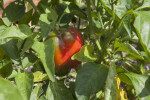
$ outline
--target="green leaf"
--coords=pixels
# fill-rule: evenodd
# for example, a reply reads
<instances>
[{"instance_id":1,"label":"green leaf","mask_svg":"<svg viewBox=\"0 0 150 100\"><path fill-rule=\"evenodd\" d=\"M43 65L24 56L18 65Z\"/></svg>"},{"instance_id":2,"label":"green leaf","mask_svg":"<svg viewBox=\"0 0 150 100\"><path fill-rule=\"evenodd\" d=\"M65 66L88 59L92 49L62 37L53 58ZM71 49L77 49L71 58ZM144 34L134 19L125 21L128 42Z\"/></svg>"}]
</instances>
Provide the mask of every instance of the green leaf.
<instances>
[{"instance_id":1,"label":"green leaf","mask_svg":"<svg viewBox=\"0 0 150 100\"><path fill-rule=\"evenodd\" d=\"M131 73L125 73L130 79L135 89L137 96L138 94L139 100L149 100L150 98L150 84L149 86L150 80L150 76L146 75L141 75L133 73L129 72Z\"/></svg>"},{"instance_id":2,"label":"green leaf","mask_svg":"<svg viewBox=\"0 0 150 100\"><path fill-rule=\"evenodd\" d=\"M11 83L11 82L0 77L0 100L23 100L23 98L21 94L20 93L20 92L15 85Z\"/></svg>"},{"instance_id":3,"label":"green leaf","mask_svg":"<svg viewBox=\"0 0 150 100\"><path fill-rule=\"evenodd\" d=\"M20 25L19 27L13 26L5 28L5 29L0 35L0 44L3 44L7 42L12 39L24 39L31 35L32 35L31 28L30 30L29 26L25 25Z\"/></svg>"},{"instance_id":4,"label":"green leaf","mask_svg":"<svg viewBox=\"0 0 150 100\"><path fill-rule=\"evenodd\" d=\"M10 26L12 22L16 21L23 17L23 16L25 13L25 6L23 1L15 1L11 3L4 9L4 11L2 17L3 22L8 26Z\"/></svg>"},{"instance_id":5,"label":"green leaf","mask_svg":"<svg viewBox=\"0 0 150 100\"><path fill-rule=\"evenodd\" d=\"M53 21L54 19L54 21L57 20L58 15L57 14L55 10L49 7L48 9L47 6L45 10L46 14L48 14L48 20L52 21L51 20Z\"/></svg>"},{"instance_id":6,"label":"green leaf","mask_svg":"<svg viewBox=\"0 0 150 100\"><path fill-rule=\"evenodd\" d=\"M0 76L4 77L8 77L12 72L13 68L12 67L12 62L9 60L4 60L0 61Z\"/></svg>"},{"instance_id":7,"label":"green leaf","mask_svg":"<svg viewBox=\"0 0 150 100\"><path fill-rule=\"evenodd\" d=\"M110 64L109 71L107 76L107 79L106 79L106 85L105 85L105 100L111 100L109 98L114 98L112 100L114 100L115 99L115 97L111 96L112 92L113 94L116 94L115 90L116 91L115 88L116 88L116 80L115 77L118 74L116 73L116 66L115 63L113 62ZM115 88L114 88L115 87ZM115 93L114 92L115 92Z\"/></svg>"},{"instance_id":8,"label":"green leaf","mask_svg":"<svg viewBox=\"0 0 150 100\"><path fill-rule=\"evenodd\" d=\"M121 67L117 67L116 70L118 75L117 75L121 81L127 84L132 85L132 83L129 78L124 74L127 72L128 72L125 68Z\"/></svg>"},{"instance_id":9,"label":"green leaf","mask_svg":"<svg viewBox=\"0 0 150 100\"><path fill-rule=\"evenodd\" d=\"M21 94L24 99L21 100L29 100L31 93L33 85L33 78L34 78L32 73L31 72L28 72L24 73L18 73L16 77L15 78L16 84Z\"/></svg>"},{"instance_id":10,"label":"green leaf","mask_svg":"<svg viewBox=\"0 0 150 100\"><path fill-rule=\"evenodd\" d=\"M2 19L0 19L0 25L5 25Z\"/></svg>"},{"instance_id":11,"label":"green leaf","mask_svg":"<svg viewBox=\"0 0 150 100\"><path fill-rule=\"evenodd\" d=\"M66 8L67 8L67 5L63 3L60 3L56 5L56 9L55 7L57 13L59 17L64 13Z\"/></svg>"},{"instance_id":12,"label":"green leaf","mask_svg":"<svg viewBox=\"0 0 150 100\"><path fill-rule=\"evenodd\" d=\"M44 95L40 96L41 97L37 100L47 100L45 96L46 95Z\"/></svg>"},{"instance_id":13,"label":"green leaf","mask_svg":"<svg viewBox=\"0 0 150 100\"><path fill-rule=\"evenodd\" d=\"M38 12L34 12L34 14L32 16L32 25L37 25L39 21L39 18L40 16Z\"/></svg>"},{"instance_id":14,"label":"green leaf","mask_svg":"<svg viewBox=\"0 0 150 100\"><path fill-rule=\"evenodd\" d=\"M21 51L22 47L24 44L24 40L20 39L18 39L17 44L16 44L19 51Z\"/></svg>"},{"instance_id":15,"label":"green leaf","mask_svg":"<svg viewBox=\"0 0 150 100\"><path fill-rule=\"evenodd\" d=\"M6 43L2 45L3 50L4 50L9 57L10 57L14 64L19 65L21 65L21 61L18 48L17 48L16 44L16 40L11 40Z\"/></svg>"},{"instance_id":16,"label":"green leaf","mask_svg":"<svg viewBox=\"0 0 150 100\"><path fill-rule=\"evenodd\" d=\"M40 60L41 59L37 59L37 60L33 68L32 67L32 72L41 71L41 72L45 72L45 70Z\"/></svg>"},{"instance_id":17,"label":"green leaf","mask_svg":"<svg viewBox=\"0 0 150 100\"><path fill-rule=\"evenodd\" d=\"M77 53L73 56L72 57L73 61L74 59L84 62L94 62L96 59L96 57L92 55L93 51L93 46L89 45L84 45L78 53Z\"/></svg>"},{"instance_id":18,"label":"green leaf","mask_svg":"<svg viewBox=\"0 0 150 100\"><path fill-rule=\"evenodd\" d=\"M127 12L128 11L132 9L132 0L117 0L118 4L114 4L113 7L114 5L114 13L113 11L110 3L110 0L101 0L102 3L107 11L112 15L113 15L113 13L116 15L117 19L119 19L120 20ZM130 20L131 16L127 16L123 21L123 25L125 28L129 35L131 35L131 33Z\"/></svg>"},{"instance_id":19,"label":"green leaf","mask_svg":"<svg viewBox=\"0 0 150 100\"><path fill-rule=\"evenodd\" d=\"M18 73L18 71L14 70L12 70L11 75L8 76L8 79L16 78L15 77Z\"/></svg>"},{"instance_id":20,"label":"green leaf","mask_svg":"<svg viewBox=\"0 0 150 100\"><path fill-rule=\"evenodd\" d=\"M43 39L45 40L47 36L54 26L57 20L57 16L56 12L52 9L46 9L47 14L41 14L39 19L40 21L41 30Z\"/></svg>"},{"instance_id":21,"label":"green leaf","mask_svg":"<svg viewBox=\"0 0 150 100\"><path fill-rule=\"evenodd\" d=\"M54 100L54 95L51 89L50 85L49 85L46 92L46 96L47 100ZM57 92L56 91L56 93L57 93ZM57 96L56 95L56 97L57 97ZM58 98L58 100L59 100L59 99Z\"/></svg>"},{"instance_id":22,"label":"green leaf","mask_svg":"<svg viewBox=\"0 0 150 100\"><path fill-rule=\"evenodd\" d=\"M94 36L94 35L98 36L98 37L102 35L103 35L104 32L99 28L96 26L92 26L93 31L95 34L93 34L93 38ZM90 34L90 30L89 29L90 25L88 25L88 27L87 25L85 29L83 29L83 32L88 33ZM99 23L99 22L98 21L98 23Z\"/></svg>"},{"instance_id":23,"label":"green leaf","mask_svg":"<svg viewBox=\"0 0 150 100\"><path fill-rule=\"evenodd\" d=\"M38 53L37 54L44 66L44 68L47 73L50 80L54 82L55 80L54 75L55 71L54 68L55 70L54 59L54 47L53 40L51 39L46 40L48 41L43 42L39 42L36 40L33 45L32 48L34 50Z\"/></svg>"},{"instance_id":24,"label":"green leaf","mask_svg":"<svg viewBox=\"0 0 150 100\"><path fill-rule=\"evenodd\" d=\"M34 54L30 53L29 53L25 55L22 61L22 64L23 68L26 68L34 65L37 59L37 58Z\"/></svg>"},{"instance_id":25,"label":"green leaf","mask_svg":"<svg viewBox=\"0 0 150 100\"><path fill-rule=\"evenodd\" d=\"M42 81L46 79L48 79L48 78L47 74L43 74L42 72L38 71L37 71L33 73L34 77L34 82L38 82Z\"/></svg>"},{"instance_id":26,"label":"green leaf","mask_svg":"<svg viewBox=\"0 0 150 100\"><path fill-rule=\"evenodd\" d=\"M0 33L2 33L7 27L3 25L1 25L0 28Z\"/></svg>"},{"instance_id":27,"label":"green leaf","mask_svg":"<svg viewBox=\"0 0 150 100\"><path fill-rule=\"evenodd\" d=\"M139 38L140 42L144 49L146 53L150 52L150 21L149 17L150 15L150 11L138 11L140 12L135 12L136 15L137 13L137 17L135 19L134 24L133 24L136 30L137 34L137 35Z\"/></svg>"},{"instance_id":28,"label":"green leaf","mask_svg":"<svg viewBox=\"0 0 150 100\"><path fill-rule=\"evenodd\" d=\"M18 22L20 24L27 24L31 21L33 12L33 9L32 9L26 13L25 14Z\"/></svg>"},{"instance_id":29,"label":"green leaf","mask_svg":"<svg viewBox=\"0 0 150 100\"><path fill-rule=\"evenodd\" d=\"M64 85L64 80L60 80L62 81L55 81L54 83L50 82L46 93L46 97L47 99L45 100L74 100L74 99L71 93L68 88Z\"/></svg>"},{"instance_id":30,"label":"green leaf","mask_svg":"<svg viewBox=\"0 0 150 100\"><path fill-rule=\"evenodd\" d=\"M4 57L5 53L1 46L0 47L0 62Z\"/></svg>"},{"instance_id":31,"label":"green leaf","mask_svg":"<svg viewBox=\"0 0 150 100\"><path fill-rule=\"evenodd\" d=\"M34 34L36 35L31 36L26 39L23 47L21 53L22 54L31 48L34 42L34 38L35 38L37 34Z\"/></svg>"},{"instance_id":32,"label":"green leaf","mask_svg":"<svg viewBox=\"0 0 150 100\"><path fill-rule=\"evenodd\" d=\"M142 55L140 55L140 54L133 46L128 43L122 43L118 41L115 41L114 47L117 48L116 52L119 51L123 51L128 53L134 57L139 59L143 59Z\"/></svg>"},{"instance_id":33,"label":"green leaf","mask_svg":"<svg viewBox=\"0 0 150 100\"><path fill-rule=\"evenodd\" d=\"M85 63L81 69L77 74L76 83L75 92L76 90L76 95L78 99L79 100L89 100L90 95L95 93L97 92L103 87L107 77L108 71L108 70L104 65L92 63Z\"/></svg>"},{"instance_id":34,"label":"green leaf","mask_svg":"<svg viewBox=\"0 0 150 100\"><path fill-rule=\"evenodd\" d=\"M143 0L143 5L137 8L136 10L139 10L145 8L150 8L150 1L148 0Z\"/></svg>"},{"instance_id":35,"label":"green leaf","mask_svg":"<svg viewBox=\"0 0 150 100\"><path fill-rule=\"evenodd\" d=\"M69 6L68 6L71 13L81 18L86 19L87 19L87 16L85 12L83 12L83 10L78 7L75 3L70 3Z\"/></svg>"},{"instance_id":36,"label":"green leaf","mask_svg":"<svg viewBox=\"0 0 150 100\"><path fill-rule=\"evenodd\" d=\"M38 83L34 88L31 94L30 99L31 100L38 100L39 95L40 97L39 92L42 86L42 83Z\"/></svg>"},{"instance_id":37,"label":"green leaf","mask_svg":"<svg viewBox=\"0 0 150 100\"><path fill-rule=\"evenodd\" d=\"M118 75L121 81L127 84L132 85L132 83L130 79L124 74L126 73L119 73Z\"/></svg>"},{"instance_id":38,"label":"green leaf","mask_svg":"<svg viewBox=\"0 0 150 100\"><path fill-rule=\"evenodd\" d=\"M27 37L33 34L32 33L32 32L29 26L24 24L20 25L19 24L19 29L20 33L19 31L20 34L19 35L23 34Z\"/></svg>"},{"instance_id":39,"label":"green leaf","mask_svg":"<svg viewBox=\"0 0 150 100\"><path fill-rule=\"evenodd\" d=\"M118 0L118 5L113 5L115 6L114 10L115 9L114 13L121 19L122 18L125 13L126 15L126 12L132 9L132 0Z\"/></svg>"},{"instance_id":40,"label":"green leaf","mask_svg":"<svg viewBox=\"0 0 150 100\"><path fill-rule=\"evenodd\" d=\"M74 17L73 16L71 13L68 13L64 14L60 21L60 25L59 23L60 27L64 27L68 26L68 24L72 21L70 20Z\"/></svg>"},{"instance_id":41,"label":"green leaf","mask_svg":"<svg viewBox=\"0 0 150 100\"><path fill-rule=\"evenodd\" d=\"M95 26L92 27L101 28L103 27L101 25L98 18L97 17L97 15L94 16L93 14L92 19L92 20ZM95 16L96 18L94 18ZM93 30L94 30L94 29L93 28ZM99 30L100 32L100 29Z\"/></svg>"}]
</instances>

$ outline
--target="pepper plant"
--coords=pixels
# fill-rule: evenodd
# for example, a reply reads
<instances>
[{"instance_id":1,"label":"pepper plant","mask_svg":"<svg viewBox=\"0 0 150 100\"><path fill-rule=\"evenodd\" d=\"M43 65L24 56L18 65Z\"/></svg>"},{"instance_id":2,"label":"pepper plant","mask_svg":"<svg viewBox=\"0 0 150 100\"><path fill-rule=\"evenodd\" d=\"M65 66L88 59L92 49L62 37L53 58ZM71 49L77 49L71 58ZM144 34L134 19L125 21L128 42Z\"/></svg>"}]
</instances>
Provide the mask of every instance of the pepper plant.
<instances>
[{"instance_id":1,"label":"pepper plant","mask_svg":"<svg viewBox=\"0 0 150 100\"><path fill-rule=\"evenodd\" d=\"M1 0L0 3L0 100L150 100L150 24L150 0Z\"/></svg>"}]
</instances>

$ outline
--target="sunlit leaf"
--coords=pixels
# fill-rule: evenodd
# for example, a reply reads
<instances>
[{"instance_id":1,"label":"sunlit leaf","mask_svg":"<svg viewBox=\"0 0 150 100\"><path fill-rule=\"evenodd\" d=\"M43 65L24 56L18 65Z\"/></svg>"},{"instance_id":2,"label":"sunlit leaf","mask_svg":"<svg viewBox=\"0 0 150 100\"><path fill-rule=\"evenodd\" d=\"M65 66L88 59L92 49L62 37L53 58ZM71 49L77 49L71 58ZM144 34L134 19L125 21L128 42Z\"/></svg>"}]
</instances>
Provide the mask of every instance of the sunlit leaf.
<instances>
[{"instance_id":1,"label":"sunlit leaf","mask_svg":"<svg viewBox=\"0 0 150 100\"><path fill-rule=\"evenodd\" d=\"M137 8L136 10L139 10L145 8L150 8L150 1L148 0L143 0L143 5Z\"/></svg>"},{"instance_id":2,"label":"sunlit leaf","mask_svg":"<svg viewBox=\"0 0 150 100\"><path fill-rule=\"evenodd\" d=\"M127 43L122 43L118 41L115 41L114 47L116 48L116 51L123 51L128 53L136 58L140 59L144 59L143 58L140 54L131 44Z\"/></svg>"},{"instance_id":3,"label":"sunlit leaf","mask_svg":"<svg viewBox=\"0 0 150 100\"><path fill-rule=\"evenodd\" d=\"M20 25L19 27L13 26L5 28L5 30L3 30L3 31L0 35L0 44L3 44L7 42L12 39L24 39L31 35L32 35L31 28L30 30L29 26L25 25Z\"/></svg>"},{"instance_id":4,"label":"sunlit leaf","mask_svg":"<svg viewBox=\"0 0 150 100\"><path fill-rule=\"evenodd\" d=\"M78 53L73 56L72 57L73 61L74 59L84 62L92 62L96 60L96 57L92 55L93 51L93 46L89 45L84 45Z\"/></svg>"},{"instance_id":5,"label":"sunlit leaf","mask_svg":"<svg viewBox=\"0 0 150 100\"><path fill-rule=\"evenodd\" d=\"M109 68L109 70L106 81L105 90L105 100L110 100L108 99L112 98L112 100L116 98L116 81L115 76L117 75L116 70L116 66L114 62L112 62Z\"/></svg>"},{"instance_id":6,"label":"sunlit leaf","mask_svg":"<svg viewBox=\"0 0 150 100\"><path fill-rule=\"evenodd\" d=\"M33 85L33 74L31 72L28 72L24 73L18 73L16 77L15 78L16 84L18 88L18 90L19 90L21 94L24 99L22 100L29 100L31 93Z\"/></svg>"},{"instance_id":7,"label":"sunlit leaf","mask_svg":"<svg viewBox=\"0 0 150 100\"><path fill-rule=\"evenodd\" d=\"M140 100L149 100L150 98L150 85L149 87L150 80L150 76L146 75L141 75L133 73L129 72L131 73L126 73L126 74L130 79L135 89L136 93Z\"/></svg>"},{"instance_id":8,"label":"sunlit leaf","mask_svg":"<svg viewBox=\"0 0 150 100\"><path fill-rule=\"evenodd\" d=\"M102 3L105 7L107 11L111 14L115 13L113 14L115 14L117 18L121 19L126 13L128 11L132 9L132 0L119 0L115 1L118 3L113 5L114 9L113 7L114 10L112 10L112 6L111 5L110 0L101 0ZM127 16L123 21L123 24L125 28L129 35L131 35L131 33L130 20L131 16Z\"/></svg>"},{"instance_id":9,"label":"sunlit leaf","mask_svg":"<svg viewBox=\"0 0 150 100\"><path fill-rule=\"evenodd\" d=\"M41 30L43 39L45 39L54 26L57 20L57 16L56 12L52 9L46 9L46 13L48 14L41 14L39 19L40 21Z\"/></svg>"},{"instance_id":10,"label":"sunlit leaf","mask_svg":"<svg viewBox=\"0 0 150 100\"><path fill-rule=\"evenodd\" d=\"M135 30L136 28L137 35L139 38L140 42L144 49L146 53L150 52L150 21L149 17L150 15L150 11L138 11L140 12L136 12L134 13L138 15L137 16L135 20L133 26L134 24Z\"/></svg>"},{"instance_id":11,"label":"sunlit leaf","mask_svg":"<svg viewBox=\"0 0 150 100\"><path fill-rule=\"evenodd\" d=\"M42 81L46 79L48 79L47 74L43 74L42 72L38 71L37 71L33 73L34 77L34 82L38 82Z\"/></svg>"},{"instance_id":12,"label":"sunlit leaf","mask_svg":"<svg viewBox=\"0 0 150 100\"><path fill-rule=\"evenodd\" d=\"M36 51L38 56L42 62L44 66L45 71L47 72L48 76L51 81L55 81L54 76L55 71L54 68L55 64L54 66L54 47L53 40L51 39L46 40L48 41L43 42L39 42L36 40L33 45L32 48L33 49Z\"/></svg>"},{"instance_id":13,"label":"sunlit leaf","mask_svg":"<svg viewBox=\"0 0 150 100\"><path fill-rule=\"evenodd\" d=\"M32 91L31 95L29 100L37 100L38 98L41 94L40 95L40 90L42 90L42 83L38 83L34 88Z\"/></svg>"},{"instance_id":14,"label":"sunlit leaf","mask_svg":"<svg viewBox=\"0 0 150 100\"><path fill-rule=\"evenodd\" d=\"M7 80L0 77L0 100L24 100L19 90L18 89L14 84Z\"/></svg>"}]
</instances>

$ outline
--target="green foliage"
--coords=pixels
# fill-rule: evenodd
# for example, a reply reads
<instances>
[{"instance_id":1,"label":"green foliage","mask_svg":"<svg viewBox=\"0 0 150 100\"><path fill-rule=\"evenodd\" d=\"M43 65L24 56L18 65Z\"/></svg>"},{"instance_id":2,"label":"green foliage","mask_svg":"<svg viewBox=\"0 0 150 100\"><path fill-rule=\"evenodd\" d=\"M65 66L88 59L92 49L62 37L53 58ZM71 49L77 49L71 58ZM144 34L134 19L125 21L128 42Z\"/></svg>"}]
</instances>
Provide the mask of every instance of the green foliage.
<instances>
[{"instance_id":1,"label":"green foliage","mask_svg":"<svg viewBox=\"0 0 150 100\"><path fill-rule=\"evenodd\" d=\"M150 52L150 44L149 46L150 40L149 42L150 32L148 26L150 25L150 21L149 18L150 12L148 11L139 11L134 13L138 15L137 16L135 19L134 24L133 24L137 32L137 34L141 43L141 44L143 47L146 53Z\"/></svg>"},{"instance_id":2,"label":"green foliage","mask_svg":"<svg viewBox=\"0 0 150 100\"><path fill-rule=\"evenodd\" d=\"M140 53L131 45L127 43L121 43L117 41L115 41L114 48L118 48L116 49L116 53L118 51L123 51L128 53L136 58L141 59L143 59L142 55L140 55Z\"/></svg>"},{"instance_id":3,"label":"green foliage","mask_svg":"<svg viewBox=\"0 0 150 100\"><path fill-rule=\"evenodd\" d=\"M43 74L42 72L38 71L37 71L33 73L34 77L34 82L39 82L47 79L47 77L48 79L47 74Z\"/></svg>"},{"instance_id":4,"label":"green foliage","mask_svg":"<svg viewBox=\"0 0 150 100\"><path fill-rule=\"evenodd\" d=\"M72 95L68 88L64 85L64 81L62 80L60 81L55 81L54 83L50 82L48 86L48 88L46 92L46 96L47 100L51 100L52 99L57 100L61 99L59 100L74 100Z\"/></svg>"},{"instance_id":5,"label":"green foliage","mask_svg":"<svg viewBox=\"0 0 150 100\"><path fill-rule=\"evenodd\" d=\"M78 53L73 56L72 57L73 61L75 59L79 61L86 62L94 62L96 59L97 58L92 55L93 51L93 47L90 45L84 45Z\"/></svg>"},{"instance_id":6,"label":"green foliage","mask_svg":"<svg viewBox=\"0 0 150 100\"><path fill-rule=\"evenodd\" d=\"M18 48L17 48L16 44L16 40L13 39L11 40L6 43L2 45L3 50L4 50L13 62L13 63L17 65L21 65L21 61Z\"/></svg>"},{"instance_id":7,"label":"green foliage","mask_svg":"<svg viewBox=\"0 0 150 100\"><path fill-rule=\"evenodd\" d=\"M111 98L112 100L115 99L117 94L112 92L115 91L116 91L116 79L115 78L117 74L116 71L116 66L114 62L113 61L110 65L109 71L107 76L105 90L105 98L106 100Z\"/></svg>"},{"instance_id":8,"label":"green foliage","mask_svg":"<svg viewBox=\"0 0 150 100\"><path fill-rule=\"evenodd\" d=\"M12 69L12 64L10 60L4 60L0 61L0 76L4 77L8 77L12 72L13 68Z\"/></svg>"},{"instance_id":9,"label":"green foliage","mask_svg":"<svg viewBox=\"0 0 150 100\"><path fill-rule=\"evenodd\" d=\"M150 100L150 85L149 87L150 80L149 78L150 72L150 4L149 0L41 0L35 5L35 0L15 0L7 5L1 6L6 3L2 0L0 3L0 11L3 10L3 12L0 16L0 90L0 100ZM55 46L54 48L55 41L51 38L58 37L62 42L63 40L59 33L64 30L71 26L79 30L82 35L83 41L83 45L80 51L73 55L69 60L76 60L82 63L76 68L72 68L73 63L69 64L69 66L63 66L66 68L70 67L72 70L67 74L63 76L57 76L55 68L55 63L54 59L55 55ZM67 54L62 46L61 50ZM55 36L50 33L56 33Z\"/></svg>"},{"instance_id":10,"label":"green foliage","mask_svg":"<svg viewBox=\"0 0 150 100\"><path fill-rule=\"evenodd\" d=\"M21 94L18 89L14 84L7 80L2 78L0 78L0 92L1 94L0 99L5 100L15 100L13 99L18 100L23 100L23 98Z\"/></svg>"},{"instance_id":11,"label":"green foliage","mask_svg":"<svg viewBox=\"0 0 150 100\"><path fill-rule=\"evenodd\" d=\"M140 100L145 100L148 99L146 100L150 99L150 86L149 85L150 79L148 75L141 75L133 73L125 73L130 79L135 89L137 95L138 95Z\"/></svg>"},{"instance_id":12,"label":"green foliage","mask_svg":"<svg viewBox=\"0 0 150 100\"><path fill-rule=\"evenodd\" d=\"M52 9L46 9L46 14L41 14L39 20L40 20L40 24L42 35L44 39L48 36L48 34L52 29L55 25L56 24L57 16L56 12Z\"/></svg>"},{"instance_id":13,"label":"green foliage","mask_svg":"<svg viewBox=\"0 0 150 100\"><path fill-rule=\"evenodd\" d=\"M82 66L84 67L78 72L76 80L76 85L75 89L76 95L78 99L79 100L88 100L90 97L89 96L94 93L98 92L104 85L106 78L106 77L108 73L108 69L103 65L91 63L86 63ZM82 88L81 86L82 84Z\"/></svg>"},{"instance_id":14,"label":"green foliage","mask_svg":"<svg viewBox=\"0 0 150 100\"><path fill-rule=\"evenodd\" d=\"M37 54L39 57L41 61L42 62L46 72L47 72L49 79L54 82L55 81L54 76L54 58L53 60L54 56L54 47L52 39L51 39L47 40L48 41L41 43L43 42L38 42L37 40L33 42L35 43L33 44L32 49L34 49L37 53Z\"/></svg>"},{"instance_id":15,"label":"green foliage","mask_svg":"<svg viewBox=\"0 0 150 100\"><path fill-rule=\"evenodd\" d=\"M2 19L4 23L8 26L9 26L13 23L11 22L14 22L18 20L24 16L25 12L25 5L23 1L18 1L20 0L13 2L8 5L4 10Z\"/></svg>"},{"instance_id":16,"label":"green foliage","mask_svg":"<svg viewBox=\"0 0 150 100\"><path fill-rule=\"evenodd\" d=\"M31 72L27 72L25 73L18 73L15 78L15 80L17 87L21 94L24 99L22 100L29 100L30 99L31 91L32 93L33 82L33 78L34 78L32 73Z\"/></svg>"}]
</instances>

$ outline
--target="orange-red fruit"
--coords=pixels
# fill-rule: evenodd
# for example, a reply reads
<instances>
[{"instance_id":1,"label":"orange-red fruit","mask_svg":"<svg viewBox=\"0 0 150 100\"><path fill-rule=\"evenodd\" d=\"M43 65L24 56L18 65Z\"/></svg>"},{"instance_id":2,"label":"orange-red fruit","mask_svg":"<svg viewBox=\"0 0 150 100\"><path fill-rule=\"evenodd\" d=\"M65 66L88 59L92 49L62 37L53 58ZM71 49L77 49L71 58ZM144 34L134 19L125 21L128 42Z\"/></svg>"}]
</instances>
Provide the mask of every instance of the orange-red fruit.
<instances>
[{"instance_id":1,"label":"orange-red fruit","mask_svg":"<svg viewBox=\"0 0 150 100\"><path fill-rule=\"evenodd\" d=\"M69 27L67 30L58 32L58 36L59 37L55 38L54 42L55 46L55 54L54 58L56 70L58 71L62 71L66 70L64 71L68 70L67 71L71 69L72 68L76 68L80 63L79 61L75 60L71 60L71 58L75 53L79 52L83 44L83 40L81 35L79 31L76 29L72 27Z\"/></svg>"}]
</instances>

